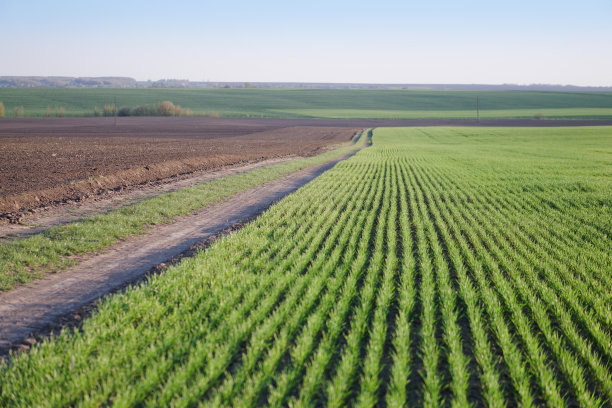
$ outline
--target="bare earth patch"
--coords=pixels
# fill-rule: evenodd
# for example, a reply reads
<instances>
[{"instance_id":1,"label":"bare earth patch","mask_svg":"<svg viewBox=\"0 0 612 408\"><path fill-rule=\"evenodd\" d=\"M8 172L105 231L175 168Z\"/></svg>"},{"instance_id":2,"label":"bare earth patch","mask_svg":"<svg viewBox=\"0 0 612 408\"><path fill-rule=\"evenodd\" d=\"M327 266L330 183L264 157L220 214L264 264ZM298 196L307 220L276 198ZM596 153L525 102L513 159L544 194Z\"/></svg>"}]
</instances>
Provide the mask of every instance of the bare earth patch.
<instances>
[{"instance_id":1,"label":"bare earth patch","mask_svg":"<svg viewBox=\"0 0 612 408\"><path fill-rule=\"evenodd\" d=\"M309 156L323 152L328 146L349 141L358 129L345 127L303 126L288 126L284 123L235 123L228 121L210 123L190 118L122 118L116 127L106 118L84 118L79 119L55 120L26 119L0 122L0 218L15 222L19 217L19 213L69 200L78 201L114 190L204 170L216 169L224 166L244 164L292 155Z\"/></svg>"}]
</instances>

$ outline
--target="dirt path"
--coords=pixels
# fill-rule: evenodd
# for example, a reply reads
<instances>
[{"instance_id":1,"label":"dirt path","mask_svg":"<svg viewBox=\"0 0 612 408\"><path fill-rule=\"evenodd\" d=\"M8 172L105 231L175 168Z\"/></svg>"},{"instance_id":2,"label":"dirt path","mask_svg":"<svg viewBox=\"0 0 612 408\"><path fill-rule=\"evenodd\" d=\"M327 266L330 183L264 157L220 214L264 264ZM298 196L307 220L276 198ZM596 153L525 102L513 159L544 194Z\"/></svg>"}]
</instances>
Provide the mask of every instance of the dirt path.
<instances>
[{"instance_id":1,"label":"dirt path","mask_svg":"<svg viewBox=\"0 0 612 408\"><path fill-rule=\"evenodd\" d=\"M195 214L182 217L174 223L153 228L146 235L133 237L99 254L87 257L78 265L68 270L28 284L0 295L0 356L7 354L10 349L14 349L33 341L28 339L56 324L65 315L96 300L105 294L141 278L154 267L182 253L196 243L207 239L231 225L259 214L276 201L297 189L332 167L339 161L348 158L350 154L331 162L308 168L233 196L221 203L212 205Z\"/></svg>"},{"instance_id":2,"label":"dirt path","mask_svg":"<svg viewBox=\"0 0 612 408\"><path fill-rule=\"evenodd\" d=\"M150 197L188 187L207 181L222 177L243 173L251 170L295 159L295 156L271 159L239 166L229 166L212 171L204 170L142 186L129 186L121 190L84 201L64 203L42 209L38 212L23 215L19 224L0 223L0 242L41 233L54 226L76 221L88 216L95 215L138 202Z\"/></svg>"}]
</instances>

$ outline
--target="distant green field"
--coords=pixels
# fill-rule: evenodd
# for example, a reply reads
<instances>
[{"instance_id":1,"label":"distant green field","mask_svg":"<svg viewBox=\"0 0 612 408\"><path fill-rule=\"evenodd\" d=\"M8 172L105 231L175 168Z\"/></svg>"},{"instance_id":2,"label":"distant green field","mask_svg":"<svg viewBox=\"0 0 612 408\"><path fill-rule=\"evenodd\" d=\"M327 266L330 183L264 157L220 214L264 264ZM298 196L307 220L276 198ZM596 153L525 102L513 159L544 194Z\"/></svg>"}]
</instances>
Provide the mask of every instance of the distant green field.
<instances>
[{"instance_id":1,"label":"distant green field","mask_svg":"<svg viewBox=\"0 0 612 408\"><path fill-rule=\"evenodd\" d=\"M354 119L358 118L377 119L476 119L476 110L377 110L343 109L303 109L299 110L285 109L272 111L291 116L322 118L333 118ZM612 108L532 108L530 109L502 109L480 110L479 115L481 119L535 118L560 119L612 119Z\"/></svg>"},{"instance_id":2,"label":"distant green field","mask_svg":"<svg viewBox=\"0 0 612 408\"><path fill-rule=\"evenodd\" d=\"M25 116L45 116L48 107L54 117L56 107L64 107L66 116L82 116L93 115L94 106L100 109L106 104L112 104L116 97L118 107L130 107L156 103L166 100L190 109L197 115L240 117L314 117L337 118L402 118L407 119L430 118L475 118L476 96L479 96L481 118L539 117L546 118L589 118L612 119L612 93L548 92L524 91L420 91L394 90L302 90L280 89L79 89L61 88L29 89L17 88L0 88L0 101L4 103L7 117L12 116L14 107L24 106Z\"/></svg>"}]
</instances>

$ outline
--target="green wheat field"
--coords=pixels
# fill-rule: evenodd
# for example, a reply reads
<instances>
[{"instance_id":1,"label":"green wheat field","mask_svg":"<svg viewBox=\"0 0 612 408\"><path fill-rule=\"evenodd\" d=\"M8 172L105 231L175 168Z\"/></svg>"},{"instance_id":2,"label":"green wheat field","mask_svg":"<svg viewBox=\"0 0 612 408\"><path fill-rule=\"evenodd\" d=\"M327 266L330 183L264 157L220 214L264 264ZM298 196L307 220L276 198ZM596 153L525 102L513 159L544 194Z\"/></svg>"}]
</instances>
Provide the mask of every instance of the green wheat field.
<instances>
[{"instance_id":1,"label":"green wheat field","mask_svg":"<svg viewBox=\"0 0 612 408\"><path fill-rule=\"evenodd\" d=\"M133 288L107 298L77 332L66 332L0 364L0 405L33 406L38 404L78 406L373 406L601 406L612 402L612 255L609 248L612 217L612 127L587 127L583 128L382 128L372 131L372 144L273 206L259 218L206 250Z\"/></svg>"}]
</instances>

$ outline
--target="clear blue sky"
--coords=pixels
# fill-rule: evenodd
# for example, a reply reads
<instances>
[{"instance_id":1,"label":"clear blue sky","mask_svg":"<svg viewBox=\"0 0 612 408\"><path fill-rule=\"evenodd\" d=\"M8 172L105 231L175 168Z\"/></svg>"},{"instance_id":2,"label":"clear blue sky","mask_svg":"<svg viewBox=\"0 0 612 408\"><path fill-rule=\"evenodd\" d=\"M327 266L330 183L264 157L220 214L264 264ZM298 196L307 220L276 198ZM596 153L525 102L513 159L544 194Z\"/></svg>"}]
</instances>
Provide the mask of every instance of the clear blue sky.
<instances>
[{"instance_id":1,"label":"clear blue sky","mask_svg":"<svg viewBox=\"0 0 612 408\"><path fill-rule=\"evenodd\" d=\"M0 0L0 24L4 38L0 53L0 75L130 76L140 80L168 78L220 81L363 82L388 83L545 83L612 86L612 0L522 0L504 1L488 0L318 1L299 2L287 1L113 1L54 1Z\"/></svg>"}]
</instances>

